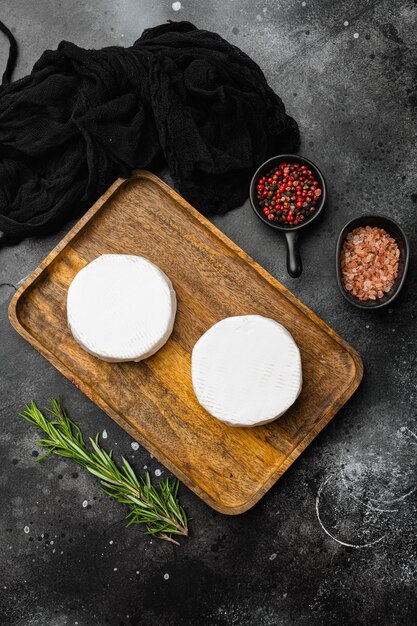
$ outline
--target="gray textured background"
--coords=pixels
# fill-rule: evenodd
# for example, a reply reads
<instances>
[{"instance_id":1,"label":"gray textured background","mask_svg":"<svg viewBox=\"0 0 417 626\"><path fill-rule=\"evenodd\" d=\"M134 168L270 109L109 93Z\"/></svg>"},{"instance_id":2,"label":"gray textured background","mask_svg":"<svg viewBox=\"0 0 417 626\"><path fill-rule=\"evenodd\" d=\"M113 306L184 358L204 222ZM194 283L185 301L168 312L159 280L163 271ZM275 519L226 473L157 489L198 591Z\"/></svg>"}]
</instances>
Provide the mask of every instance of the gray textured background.
<instances>
[{"instance_id":1,"label":"gray textured background","mask_svg":"<svg viewBox=\"0 0 417 626\"><path fill-rule=\"evenodd\" d=\"M53 458L34 465L36 433L16 416L27 400L46 402L49 395L61 392L73 417L88 434L105 431L114 450L127 456L137 468L165 469L142 448L135 452L128 437L13 331L7 319L7 305L16 285L32 271L68 229L44 239L33 239L0 251L0 503L0 624L50 626L104 624L296 626L323 624L409 625L416 620L416 397L416 217L417 185L416 158L416 2L401 0L253 0L185 0L177 13L169 1L127 0L1 0L0 17L15 32L21 51L16 77L26 75L43 50L66 38L82 46L129 45L148 27L170 19L188 19L200 27L215 30L253 57L262 67L271 85L283 98L289 113L299 121L303 140L300 152L318 163L329 182L331 202L321 224L303 237L304 275L293 281L284 273L284 241L259 221L247 205L212 221L357 348L364 360L365 376L361 389L262 501L248 513L234 518L216 514L183 487L180 495L192 518L191 535L181 548L143 538L140 528L125 530L121 507L104 498L93 480L68 462ZM390 214L404 226L411 243L411 265L405 289L392 308L370 314L351 308L338 293L334 272L334 245L339 228L351 217L369 212ZM316 505L318 490L322 489L317 508L323 525L337 540L331 539L318 521ZM0 37L0 59L6 59L7 46Z\"/></svg>"}]
</instances>

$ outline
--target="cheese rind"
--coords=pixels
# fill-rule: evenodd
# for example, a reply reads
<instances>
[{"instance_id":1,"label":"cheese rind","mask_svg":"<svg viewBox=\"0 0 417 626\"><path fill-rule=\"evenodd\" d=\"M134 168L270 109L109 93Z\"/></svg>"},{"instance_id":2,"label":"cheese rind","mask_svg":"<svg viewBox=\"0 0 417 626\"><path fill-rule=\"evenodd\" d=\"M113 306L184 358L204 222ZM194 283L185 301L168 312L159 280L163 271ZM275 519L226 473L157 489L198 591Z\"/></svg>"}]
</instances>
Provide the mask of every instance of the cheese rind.
<instances>
[{"instance_id":1,"label":"cheese rind","mask_svg":"<svg viewBox=\"0 0 417 626\"><path fill-rule=\"evenodd\" d=\"M197 341L192 352L192 382L197 398L202 406L214 417L232 426L253 426L267 423L279 417L294 403L301 391L302 385L302 367L300 353L298 347L288 330L273 320L259 315L247 315L226 318L213 326Z\"/></svg>"},{"instance_id":2,"label":"cheese rind","mask_svg":"<svg viewBox=\"0 0 417 626\"><path fill-rule=\"evenodd\" d=\"M69 327L76 341L88 352L99 358L110 362L139 361L151 356L165 344L172 332L177 306L176 295L170 280L160 268L144 257L129 255L106 254L97 258L86 266L76 275L69 288L67 298L67 315Z\"/></svg>"}]
</instances>

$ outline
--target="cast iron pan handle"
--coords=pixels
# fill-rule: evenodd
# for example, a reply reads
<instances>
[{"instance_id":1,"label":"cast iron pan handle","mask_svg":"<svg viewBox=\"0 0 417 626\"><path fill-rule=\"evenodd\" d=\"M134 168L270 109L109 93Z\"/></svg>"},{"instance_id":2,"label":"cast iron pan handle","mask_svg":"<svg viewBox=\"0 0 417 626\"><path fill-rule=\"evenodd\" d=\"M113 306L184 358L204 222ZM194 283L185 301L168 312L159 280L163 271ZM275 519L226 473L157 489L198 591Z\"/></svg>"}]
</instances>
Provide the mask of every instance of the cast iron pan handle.
<instances>
[{"instance_id":1,"label":"cast iron pan handle","mask_svg":"<svg viewBox=\"0 0 417 626\"><path fill-rule=\"evenodd\" d=\"M287 245L287 270L289 275L293 278L297 278L301 275L302 271L302 263L300 255L298 237L298 231L292 232L285 232L285 236Z\"/></svg>"}]
</instances>

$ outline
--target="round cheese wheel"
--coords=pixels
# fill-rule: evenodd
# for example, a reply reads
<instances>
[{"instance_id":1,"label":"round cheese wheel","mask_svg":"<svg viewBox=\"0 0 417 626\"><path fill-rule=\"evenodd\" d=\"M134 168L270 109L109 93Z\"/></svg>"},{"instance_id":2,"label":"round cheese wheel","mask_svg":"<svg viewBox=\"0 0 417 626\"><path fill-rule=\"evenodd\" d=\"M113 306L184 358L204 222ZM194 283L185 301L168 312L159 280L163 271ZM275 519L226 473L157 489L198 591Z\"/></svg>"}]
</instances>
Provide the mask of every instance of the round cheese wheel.
<instances>
[{"instance_id":1,"label":"round cheese wheel","mask_svg":"<svg viewBox=\"0 0 417 626\"><path fill-rule=\"evenodd\" d=\"M76 275L69 288L67 299L67 314L69 327L76 341L88 352L104 360L112 362L139 361L152 355L166 343L172 331L176 312L176 296L171 281L160 268L145 258L138 256L111 254L106 254L99 257L85 267Z\"/></svg>"},{"instance_id":2,"label":"round cheese wheel","mask_svg":"<svg viewBox=\"0 0 417 626\"><path fill-rule=\"evenodd\" d=\"M265 424L279 417L295 402L302 388L302 367L299 349L291 335L283 326L271 319L257 315L246 315L226 318L213 326L196 342L192 354L192 381L197 398L202 406L213 416L232 426L251 426Z\"/></svg>"}]
</instances>

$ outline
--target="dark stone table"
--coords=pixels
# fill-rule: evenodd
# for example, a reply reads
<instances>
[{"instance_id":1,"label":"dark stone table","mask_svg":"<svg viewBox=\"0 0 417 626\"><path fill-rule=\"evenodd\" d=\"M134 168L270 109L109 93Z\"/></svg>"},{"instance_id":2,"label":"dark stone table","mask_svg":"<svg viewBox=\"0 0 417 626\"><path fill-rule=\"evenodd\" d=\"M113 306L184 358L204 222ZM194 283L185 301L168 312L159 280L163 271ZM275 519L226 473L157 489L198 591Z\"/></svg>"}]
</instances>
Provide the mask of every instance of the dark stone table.
<instances>
[{"instance_id":1,"label":"dark stone table","mask_svg":"<svg viewBox=\"0 0 417 626\"><path fill-rule=\"evenodd\" d=\"M93 480L70 462L51 457L35 465L37 433L17 417L24 403L33 399L45 404L50 394L62 393L67 407L88 435L106 430L108 446L129 458L137 469L166 470L141 447L134 452L131 439L14 332L7 319L7 304L16 287L37 265L69 228L44 239L32 239L0 251L0 460L0 623L23 626L110 625L199 625L296 626L325 624L402 626L416 623L416 472L417 428L416 422L417 338L415 303L417 291L416 255L417 147L416 139L417 3L410 0L256 0L188 0L175 12L169 0L71 0L2 0L0 17L13 29L22 49L16 76L25 75L43 50L66 38L86 47L133 43L144 28L171 19L188 19L203 28L216 30L259 62L273 88L282 96L290 114L299 121L303 140L300 152L319 164L329 182L331 201L323 221L302 239L305 270L300 280L289 279L284 268L284 240L258 221L248 205L212 221L359 350L364 360L365 378L354 397L258 505L244 515L229 518L214 512L183 487L180 495L192 519L190 537L180 548L145 538L140 528L125 529L122 507L106 499ZM411 265L405 290L392 307L372 314L348 306L337 289L334 270L335 236L348 218L369 212L391 215L403 225L411 242ZM0 59L6 59L6 42L0 38Z\"/></svg>"}]
</instances>

